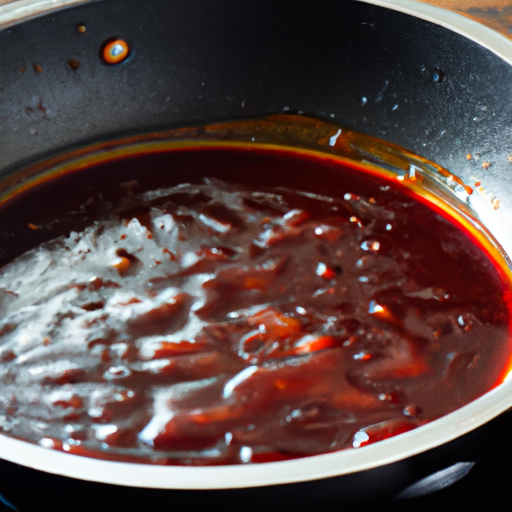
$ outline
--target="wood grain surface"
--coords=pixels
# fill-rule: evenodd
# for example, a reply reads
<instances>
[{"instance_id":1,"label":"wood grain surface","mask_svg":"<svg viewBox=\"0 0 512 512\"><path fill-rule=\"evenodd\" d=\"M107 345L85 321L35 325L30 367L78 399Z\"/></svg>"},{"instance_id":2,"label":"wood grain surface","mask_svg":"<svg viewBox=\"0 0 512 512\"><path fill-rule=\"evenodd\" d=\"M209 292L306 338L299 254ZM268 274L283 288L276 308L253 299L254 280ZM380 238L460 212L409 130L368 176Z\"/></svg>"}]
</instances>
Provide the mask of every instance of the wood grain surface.
<instances>
[{"instance_id":1,"label":"wood grain surface","mask_svg":"<svg viewBox=\"0 0 512 512\"><path fill-rule=\"evenodd\" d=\"M419 0L419 1L453 11L463 15L491 28L505 35L512 39L512 0Z\"/></svg>"}]
</instances>

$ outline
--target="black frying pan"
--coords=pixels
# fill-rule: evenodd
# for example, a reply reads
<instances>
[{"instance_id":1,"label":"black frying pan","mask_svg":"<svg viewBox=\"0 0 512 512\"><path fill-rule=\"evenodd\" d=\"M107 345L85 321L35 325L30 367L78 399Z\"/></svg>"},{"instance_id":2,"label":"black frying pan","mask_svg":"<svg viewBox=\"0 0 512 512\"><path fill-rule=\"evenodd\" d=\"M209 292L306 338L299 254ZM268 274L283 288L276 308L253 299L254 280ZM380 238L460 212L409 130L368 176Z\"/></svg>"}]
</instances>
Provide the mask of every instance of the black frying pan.
<instances>
[{"instance_id":1,"label":"black frying pan","mask_svg":"<svg viewBox=\"0 0 512 512\"><path fill-rule=\"evenodd\" d=\"M401 13L355 1L323 0L301 5L293 1L167 0L103 0L86 3L7 27L0 32L0 172L6 173L55 152L118 136L173 127L198 125L216 121L261 116L285 111L321 118L396 143L428 158L462 176L483 170L478 162L467 163L466 153L476 154L493 164L484 172L490 186L512 187L507 157L512 151L512 88L512 70L508 64L483 47L451 31ZM0 493L19 510L88 510L133 509L168 510L170 506L200 510L219 502L225 509L333 510L372 500L389 500L399 494L413 496L436 490L468 474L478 474L478 467L509 446L505 438L499 447L493 440L507 429L512 420L508 414L439 448L366 471L314 481L248 489L198 491L137 489L65 478L3 462ZM129 43L132 55L120 65L107 65L100 56L105 42L118 35ZM416 487L409 487L431 474Z\"/></svg>"}]
</instances>

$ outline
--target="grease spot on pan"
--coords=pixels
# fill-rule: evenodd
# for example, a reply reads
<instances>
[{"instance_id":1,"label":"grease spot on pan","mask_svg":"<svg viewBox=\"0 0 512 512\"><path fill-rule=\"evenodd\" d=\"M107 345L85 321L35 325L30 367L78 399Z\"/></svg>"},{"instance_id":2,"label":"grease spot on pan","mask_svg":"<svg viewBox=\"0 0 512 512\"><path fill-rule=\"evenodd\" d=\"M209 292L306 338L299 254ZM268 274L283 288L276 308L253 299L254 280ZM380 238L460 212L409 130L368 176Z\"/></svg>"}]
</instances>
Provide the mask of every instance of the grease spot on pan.
<instances>
[{"instance_id":1,"label":"grease spot on pan","mask_svg":"<svg viewBox=\"0 0 512 512\"><path fill-rule=\"evenodd\" d=\"M77 59L71 58L67 60L67 62L70 68L74 71L75 71L79 68L80 64L80 63Z\"/></svg>"}]
</instances>

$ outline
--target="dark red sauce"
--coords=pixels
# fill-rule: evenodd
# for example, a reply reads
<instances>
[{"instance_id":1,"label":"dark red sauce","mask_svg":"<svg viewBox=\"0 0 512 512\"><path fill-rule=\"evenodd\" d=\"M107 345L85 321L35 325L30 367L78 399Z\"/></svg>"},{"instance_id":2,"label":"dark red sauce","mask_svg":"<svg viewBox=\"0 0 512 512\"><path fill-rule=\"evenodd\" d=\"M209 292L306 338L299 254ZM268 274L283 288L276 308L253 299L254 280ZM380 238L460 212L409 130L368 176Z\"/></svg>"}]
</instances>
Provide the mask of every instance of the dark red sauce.
<instances>
[{"instance_id":1,"label":"dark red sauce","mask_svg":"<svg viewBox=\"0 0 512 512\"><path fill-rule=\"evenodd\" d=\"M398 183L328 158L273 149L223 146L185 148L109 160L41 182L6 201L0 209L3 229L0 238L4 266L0 273L1 310L0 327L0 428L5 434L73 453L103 458L167 464L226 464L280 460L362 446L410 430L448 413L485 393L504 378L510 355L510 292L504 271L450 214L427 204Z\"/></svg>"}]
</instances>

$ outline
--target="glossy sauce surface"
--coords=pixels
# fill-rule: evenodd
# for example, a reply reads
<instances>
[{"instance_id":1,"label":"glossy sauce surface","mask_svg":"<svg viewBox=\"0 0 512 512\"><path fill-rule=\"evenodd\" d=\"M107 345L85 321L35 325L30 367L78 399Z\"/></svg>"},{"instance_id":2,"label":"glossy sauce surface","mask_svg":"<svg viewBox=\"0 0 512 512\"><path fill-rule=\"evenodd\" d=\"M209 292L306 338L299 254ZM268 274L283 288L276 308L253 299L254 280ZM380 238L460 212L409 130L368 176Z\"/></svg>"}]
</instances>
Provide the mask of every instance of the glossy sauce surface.
<instances>
[{"instance_id":1,"label":"glossy sauce surface","mask_svg":"<svg viewBox=\"0 0 512 512\"><path fill-rule=\"evenodd\" d=\"M359 447L409 430L456 409L486 392L504 377L510 354L510 296L503 272L448 214L428 205L395 182L329 159L287 151L234 147L196 147L105 162L50 180L7 201L0 211L10 229L2 234L4 258L11 261L1 270L0 367L0 427L4 433L49 447L88 456L164 464L229 464L278 460ZM72 197L62 195L71 185L77 193Z\"/></svg>"}]
</instances>

